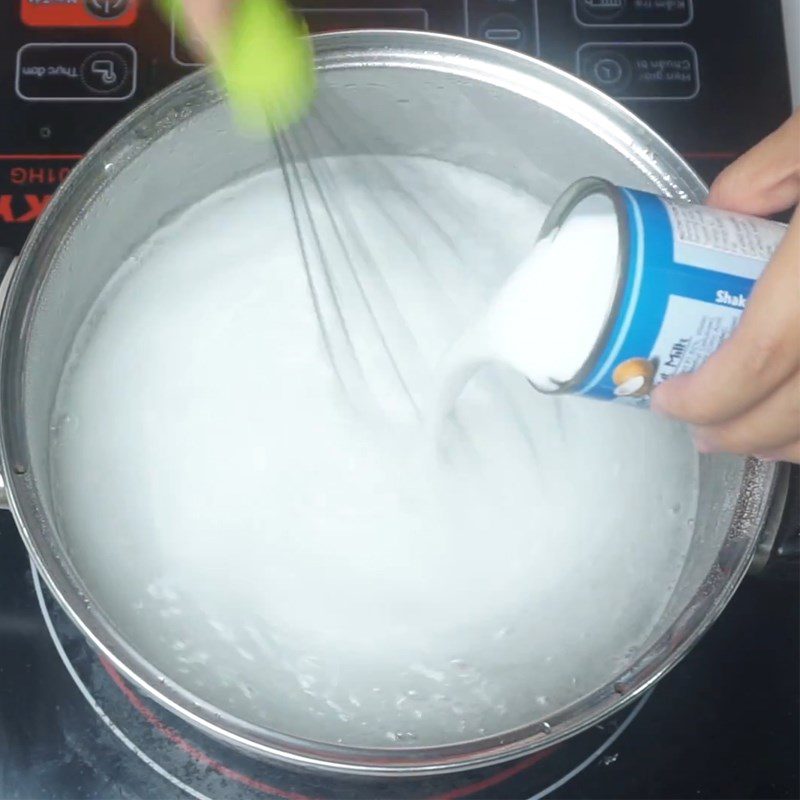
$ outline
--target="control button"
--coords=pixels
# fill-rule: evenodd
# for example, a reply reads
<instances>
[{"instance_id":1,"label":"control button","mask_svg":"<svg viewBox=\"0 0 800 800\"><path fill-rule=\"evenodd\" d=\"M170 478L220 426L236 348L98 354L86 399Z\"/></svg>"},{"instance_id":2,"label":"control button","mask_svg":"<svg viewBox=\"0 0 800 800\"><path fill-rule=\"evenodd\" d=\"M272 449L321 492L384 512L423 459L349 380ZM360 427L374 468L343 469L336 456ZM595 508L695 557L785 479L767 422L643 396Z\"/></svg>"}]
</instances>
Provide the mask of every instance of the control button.
<instances>
[{"instance_id":1,"label":"control button","mask_svg":"<svg viewBox=\"0 0 800 800\"><path fill-rule=\"evenodd\" d=\"M93 15L101 19L113 19L118 17L128 9L129 4L129 0L83 0L84 4L89 12Z\"/></svg>"},{"instance_id":2,"label":"control button","mask_svg":"<svg viewBox=\"0 0 800 800\"><path fill-rule=\"evenodd\" d=\"M535 9L536 3L529 0L463 0L465 27L465 32L468 37L538 56L538 19Z\"/></svg>"},{"instance_id":3,"label":"control button","mask_svg":"<svg viewBox=\"0 0 800 800\"><path fill-rule=\"evenodd\" d=\"M621 57L613 55L603 57L594 62L593 73L597 83L606 86L615 86L620 84L624 81L626 74L630 76L630 65L623 62Z\"/></svg>"},{"instance_id":4,"label":"control button","mask_svg":"<svg viewBox=\"0 0 800 800\"><path fill-rule=\"evenodd\" d=\"M579 24L586 26L643 27L678 27L688 25L693 17L693 0L573 0L573 13Z\"/></svg>"},{"instance_id":5,"label":"control button","mask_svg":"<svg viewBox=\"0 0 800 800\"><path fill-rule=\"evenodd\" d=\"M587 18L592 22L607 22L616 18L626 10L628 4L626 0L575 0L576 15L581 22L583 18Z\"/></svg>"},{"instance_id":6,"label":"control button","mask_svg":"<svg viewBox=\"0 0 800 800\"><path fill-rule=\"evenodd\" d=\"M699 75L697 54L692 46L685 43L609 43L586 43L577 50L576 72L579 77L618 99L631 100L687 100L696 97L699 91Z\"/></svg>"},{"instance_id":7,"label":"control button","mask_svg":"<svg viewBox=\"0 0 800 800\"><path fill-rule=\"evenodd\" d=\"M336 6L360 5L357 3L318 3L314 4L302 3L302 16L311 33L317 33L364 28L371 29L379 28L384 29L430 30L429 12L423 8L388 8L389 3L364 3L365 8L337 8ZM412 3L406 3L398 5L414 6L418 4ZM308 8L308 5L318 5L320 8ZM367 6L385 6L377 9ZM323 6L334 6L327 9Z\"/></svg>"},{"instance_id":8,"label":"control button","mask_svg":"<svg viewBox=\"0 0 800 800\"><path fill-rule=\"evenodd\" d=\"M125 58L115 51L99 51L91 54L84 60L81 66L81 77L84 83L89 90L98 94L107 94L118 90L124 83L128 75L128 66Z\"/></svg>"},{"instance_id":9,"label":"control button","mask_svg":"<svg viewBox=\"0 0 800 800\"><path fill-rule=\"evenodd\" d=\"M507 12L490 16L484 20L480 27L478 36L485 41L498 45L518 50L525 50L528 38L524 23L516 16Z\"/></svg>"},{"instance_id":10,"label":"control button","mask_svg":"<svg viewBox=\"0 0 800 800\"><path fill-rule=\"evenodd\" d=\"M49 0L45 4L41 0L21 0L21 18L24 24L35 27L128 27L136 21L141 0Z\"/></svg>"},{"instance_id":11,"label":"control button","mask_svg":"<svg viewBox=\"0 0 800 800\"><path fill-rule=\"evenodd\" d=\"M484 38L488 41L500 44L504 44L510 46L519 41L523 38L523 32L518 28L487 28L484 32Z\"/></svg>"},{"instance_id":12,"label":"control button","mask_svg":"<svg viewBox=\"0 0 800 800\"><path fill-rule=\"evenodd\" d=\"M131 46L123 43L37 43L23 46L17 53L16 92L20 98L33 101L120 101L130 98L136 91L137 53Z\"/></svg>"}]
</instances>

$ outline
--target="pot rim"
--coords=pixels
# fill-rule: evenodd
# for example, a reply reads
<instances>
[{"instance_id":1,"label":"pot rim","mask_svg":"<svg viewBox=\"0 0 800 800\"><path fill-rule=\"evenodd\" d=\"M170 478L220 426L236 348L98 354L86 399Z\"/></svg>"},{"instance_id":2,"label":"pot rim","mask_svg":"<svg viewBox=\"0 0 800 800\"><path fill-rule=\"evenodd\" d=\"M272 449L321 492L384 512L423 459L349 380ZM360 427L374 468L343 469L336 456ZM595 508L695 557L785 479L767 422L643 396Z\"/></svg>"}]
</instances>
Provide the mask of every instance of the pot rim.
<instances>
[{"instance_id":1,"label":"pot rim","mask_svg":"<svg viewBox=\"0 0 800 800\"><path fill-rule=\"evenodd\" d=\"M77 585L64 550L45 516L38 514L37 494L25 467L29 462L22 410L22 382L26 325L37 296L28 289L48 267L39 268L36 256L43 234L77 185L103 163L110 178L126 166L124 143L135 128L160 108L186 109L188 94L205 89L204 104L222 102L220 92L209 85L208 69L187 76L145 102L108 132L73 170L29 235L10 283L0 322L0 469L5 477L9 504L23 540L47 587L85 637L131 684L203 732L238 749L291 765L344 773L377 776L427 775L488 766L551 746L587 728L643 694L684 656L722 611L750 564L774 488L778 466L747 459L733 518L724 546L735 548L735 565L706 595L698 594L673 624L617 679L541 721L502 734L457 744L408 748L350 747L295 738L246 723L209 705L163 676L117 633L110 619L92 604ZM611 145L641 169L667 194L702 199L707 190L700 178L662 138L621 105L571 75L531 57L472 40L426 32L358 31L314 35L317 66L324 71L370 65L445 71L492 83L555 108L565 116L604 133ZM568 99L575 107L553 106L553 99Z\"/></svg>"}]
</instances>

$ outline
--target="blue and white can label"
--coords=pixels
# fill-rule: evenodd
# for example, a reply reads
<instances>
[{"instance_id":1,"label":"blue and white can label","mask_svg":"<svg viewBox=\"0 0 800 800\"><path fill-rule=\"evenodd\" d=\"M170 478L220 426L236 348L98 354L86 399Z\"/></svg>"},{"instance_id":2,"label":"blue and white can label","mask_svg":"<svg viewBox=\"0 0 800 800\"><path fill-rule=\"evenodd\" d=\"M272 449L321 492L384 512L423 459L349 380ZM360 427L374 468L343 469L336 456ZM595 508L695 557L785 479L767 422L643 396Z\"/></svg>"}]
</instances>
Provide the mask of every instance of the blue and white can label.
<instances>
[{"instance_id":1,"label":"blue and white can label","mask_svg":"<svg viewBox=\"0 0 800 800\"><path fill-rule=\"evenodd\" d=\"M622 215L620 251L622 262L615 312L610 316L603 340L587 370L567 389L571 393L646 407L652 389L671 376L697 370L732 333L741 316L752 289L785 233L786 226L769 220L713 209L702 205L669 200L649 193L603 183L612 196L618 213Z\"/></svg>"}]
</instances>

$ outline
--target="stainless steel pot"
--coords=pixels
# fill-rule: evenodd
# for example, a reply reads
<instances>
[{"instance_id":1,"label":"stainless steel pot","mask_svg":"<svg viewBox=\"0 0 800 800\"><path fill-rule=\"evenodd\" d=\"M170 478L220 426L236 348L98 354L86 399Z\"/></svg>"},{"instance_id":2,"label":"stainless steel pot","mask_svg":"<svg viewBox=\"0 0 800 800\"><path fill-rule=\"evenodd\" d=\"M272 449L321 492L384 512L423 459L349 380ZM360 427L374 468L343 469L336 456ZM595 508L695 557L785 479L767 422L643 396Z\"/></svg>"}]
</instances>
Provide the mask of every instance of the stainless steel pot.
<instances>
[{"instance_id":1,"label":"stainless steel pot","mask_svg":"<svg viewBox=\"0 0 800 800\"><path fill-rule=\"evenodd\" d=\"M354 748L296 739L243 722L212 707L162 675L138 653L94 599L71 560L69 547L54 522L48 461L51 410L65 355L92 302L128 253L172 215L240 176L264 167L269 149L235 135L222 99L205 74L193 75L146 103L104 138L76 168L31 234L10 281L0 328L0 449L8 499L23 538L49 588L83 633L132 683L199 728L228 744L291 764L366 774L432 773L495 763L545 747L588 727L643 692L683 656L722 610L759 550L767 552L783 500L786 481L778 466L731 457L702 457L695 535L686 565L661 620L638 659L624 673L558 713L501 735L439 747ZM620 183L699 201L706 195L702 181L661 138L616 103L568 75L529 58L478 43L433 35L390 32L357 32L316 37L317 61L326 96L339 93L350 110L369 120L381 134L371 142L385 152L433 156L486 172L551 202L570 182L589 173ZM320 149L328 153L359 152L359 141L336 142L319 130Z\"/></svg>"}]
</instances>

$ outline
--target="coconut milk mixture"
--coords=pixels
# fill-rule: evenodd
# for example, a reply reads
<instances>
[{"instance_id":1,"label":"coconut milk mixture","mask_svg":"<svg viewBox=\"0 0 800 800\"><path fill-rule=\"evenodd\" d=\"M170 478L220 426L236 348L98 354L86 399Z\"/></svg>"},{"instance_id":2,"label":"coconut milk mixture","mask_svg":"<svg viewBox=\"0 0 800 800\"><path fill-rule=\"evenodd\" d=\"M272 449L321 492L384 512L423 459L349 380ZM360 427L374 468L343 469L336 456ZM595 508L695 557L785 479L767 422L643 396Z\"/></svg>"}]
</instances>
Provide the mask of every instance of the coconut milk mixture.
<instances>
[{"instance_id":1,"label":"coconut milk mixture","mask_svg":"<svg viewBox=\"0 0 800 800\"><path fill-rule=\"evenodd\" d=\"M488 368L466 386L438 448L387 371L354 296L345 286L342 307L354 309L354 343L363 367L360 389L336 381L315 315L280 173L270 172L229 187L189 210L138 248L107 288L76 339L55 406L51 460L58 514L72 556L94 598L147 660L205 701L251 722L308 738L387 747L455 742L508 729L547 715L614 678L650 633L672 590L689 544L695 507L696 461L682 428L638 411L540 395L511 370ZM381 167L402 178L405 193L374 181L366 194L351 159L328 163L337 176L340 202L358 221L374 272L365 286L412 396L421 408L430 397L441 358L531 247L546 208L528 194L479 174L432 160L395 159Z\"/></svg>"}]
</instances>

